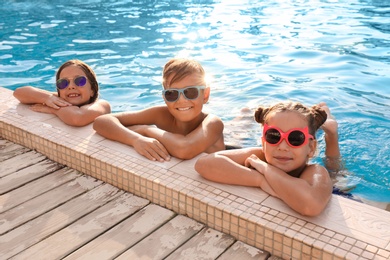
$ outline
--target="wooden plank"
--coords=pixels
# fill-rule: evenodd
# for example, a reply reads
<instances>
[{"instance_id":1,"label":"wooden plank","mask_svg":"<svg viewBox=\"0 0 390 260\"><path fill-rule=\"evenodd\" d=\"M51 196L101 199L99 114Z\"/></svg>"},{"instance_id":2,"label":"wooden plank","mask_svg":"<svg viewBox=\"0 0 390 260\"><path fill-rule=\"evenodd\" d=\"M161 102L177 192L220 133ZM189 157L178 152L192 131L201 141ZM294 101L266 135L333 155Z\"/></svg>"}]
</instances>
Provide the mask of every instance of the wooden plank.
<instances>
[{"instance_id":1,"label":"wooden plank","mask_svg":"<svg viewBox=\"0 0 390 260\"><path fill-rule=\"evenodd\" d=\"M149 202L149 201L133 195L129 193L124 193L124 194L93 212L80 219L74 223L24 251L20 254L16 255L16 259L37 259L44 260L59 259L71 253L101 234L124 219L133 214L141 208L146 206Z\"/></svg>"},{"instance_id":2,"label":"wooden plank","mask_svg":"<svg viewBox=\"0 0 390 260\"><path fill-rule=\"evenodd\" d=\"M9 141L4 139L0 139L0 162L1 162L14 157L18 155L22 154L28 151L29 151L29 149L17 144L15 144Z\"/></svg>"},{"instance_id":3,"label":"wooden plank","mask_svg":"<svg viewBox=\"0 0 390 260\"><path fill-rule=\"evenodd\" d=\"M42 177L64 167L63 165L59 164L48 159L42 161L13 173L6 176L0 179L0 194L3 194L23 185L31 181Z\"/></svg>"},{"instance_id":4,"label":"wooden plank","mask_svg":"<svg viewBox=\"0 0 390 260\"><path fill-rule=\"evenodd\" d=\"M118 257L117 260L121 259L125 260L130 259L163 259L171 253L178 247L183 244L201 230L204 226L204 225L189 218L181 215L178 215L163 226L141 241Z\"/></svg>"},{"instance_id":5,"label":"wooden plank","mask_svg":"<svg viewBox=\"0 0 390 260\"><path fill-rule=\"evenodd\" d=\"M66 202L81 194L85 193L87 190L85 187L81 186L81 183L85 182L85 176L80 176L80 177L68 183L66 183L28 201L20 205L0 214L0 219L4 222L0 227L0 234L3 234L16 227L21 225L29 220L41 215ZM96 182L92 182L90 188L94 188L101 183ZM77 173L75 170L72 170L76 176Z\"/></svg>"},{"instance_id":6,"label":"wooden plank","mask_svg":"<svg viewBox=\"0 0 390 260\"><path fill-rule=\"evenodd\" d=\"M37 151L30 151L28 152L27 152L1 162L0 167L0 177L3 177L18 171L22 169L35 164L39 162L44 160L46 157L41 154L36 152Z\"/></svg>"},{"instance_id":7,"label":"wooden plank","mask_svg":"<svg viewBox=\"0 0 390 260\"><path fill-rule=\"evenodd\" d=\"M25 185L20 187L0 196L0 214L23 203L40 195L45 193L74 179L81 176L78 172L69 168L64 168L60 170L33 181ZM2 181L0 179L0 184Z\"/></svg>"},{"instance_id":8,"label":"wooden plank","mask_svg":"<svg viewBox=\"0 0 390 260\"><path fill-rule=\"evenodd\" d=\"M80 218L124 193L113 186L106 184L99 186L76 198L28 222L23 225L16 228L5 234L0 236L0 251L2 254L2 258L6 259L19 253L29 247L41 241L47 237L57 232L63 228L71 224ZM88 190L92 182L96 182L96 180L89 177L85 177L85 182L80 184Z\"/></svg>"},{"instance_id":9,"label":"wooden plank","mask_svg":"<svg viewBox=\"0 0 390 260\"><path fill-rule=\"evenodd\" d=\"M89 243L64 259L75 259L79 260L84 259L88 260L93 259L110 259L121 254L124 251L148 235L174 216L176 214L171 211L154 204L151 204L146 207L107 232Z\"/></svg>"},{"instance_id":10,"label":"wooden plank","mask_svg":"<svg viewBox=\"0 0 390 260\"><path fill-rule=\"evenodd\" d=\"M223 252L234 243L235 239L230 236L210 228L206 228L199 233L165 259L170 260L174 260L181 259L179 260L208 259L213 260L217 258Z\"/></svg>"},{"instance_id":11,"label":"wooden plank","mask_svg":"<svg viewBox=\"0 0 390 260\"><path fill-rule=\"evenodd\" d=\"M230 259L250 260L254 259L259 260L265 260L269 259L270 255L270 253L246 244L240 241L235 242L230 248L219 257L218 256L218 260L232 260Z\"/></svg>"}]
</instances>

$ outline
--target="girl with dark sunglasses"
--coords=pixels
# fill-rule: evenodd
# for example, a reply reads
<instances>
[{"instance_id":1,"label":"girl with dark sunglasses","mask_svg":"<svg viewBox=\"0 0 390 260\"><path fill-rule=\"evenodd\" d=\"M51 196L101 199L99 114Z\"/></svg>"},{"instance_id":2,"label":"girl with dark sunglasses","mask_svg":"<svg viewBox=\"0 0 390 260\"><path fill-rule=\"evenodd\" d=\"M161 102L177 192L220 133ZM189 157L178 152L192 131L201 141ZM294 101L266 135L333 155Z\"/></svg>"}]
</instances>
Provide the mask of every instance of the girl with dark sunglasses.
<instances>
[{"instance_id":1,"label":"girl with dark sunglasses","mask_svg":"<svg viewBox=\"0 0 390 260\"><path fill-rule=\"evenodd\" d=\"M336 158L340 156L338 144L337 127L337 122L328 116L329 111L325 103L310 107L305 106L300 103L291 102L277 103L270 107L259 107L255 113L255 120L263 126L262 147L257 147L223 151L207 155L198 159L194 168L205 178L212 181L229 184L259 187L265 192L282 200L290 207L303 215L312 216L318 215L323 211L331 197L332 191L332 181L326 168L317 164L308 164L309 159L315 155L317 144L315 136L316 132L322 125L325 133L326 149L325 155Z\"/></svg>"},{"instance_id":2,"label":"girl with dark sunglasses","mask_svg":"<svg viewBox=\"0 0 390 260\"><path fill-rule=\"evenodd\" d=\"M14 91L14 95L22 104L30 104L33 111L57 115L63 122L69 125L76 126L84 126L92 123L97 116L112 112L108 102L104 100L98 99L99 91L99 86L94 72L90 66L79 60L70 60L61 65L56 74L56 84L57 92L51 92L30 86L26 86L18 88Z\"/></svg>"},{"instance_id":3,"label":"girl with dark sunglasses","mask_svg":"<svg viewBox=\"0 0 390 260\"><path fill-rule=\"evenodd\" d=\"M181 159L190 159L204 152L209 153L225 149L223 134L224 125L219 117L203 112L203 105L209 101L210 89L205 80L205 71L199 62L189 59L174 58L166 63L163 70L163 87L162 96L166 105L152 107L139 111L132 111L101 116L96 119L93 126L97 133L109 139L123 143L133 147L138 153L153 161L167 161L172 156Z\"/></svg>"}]
</instances>

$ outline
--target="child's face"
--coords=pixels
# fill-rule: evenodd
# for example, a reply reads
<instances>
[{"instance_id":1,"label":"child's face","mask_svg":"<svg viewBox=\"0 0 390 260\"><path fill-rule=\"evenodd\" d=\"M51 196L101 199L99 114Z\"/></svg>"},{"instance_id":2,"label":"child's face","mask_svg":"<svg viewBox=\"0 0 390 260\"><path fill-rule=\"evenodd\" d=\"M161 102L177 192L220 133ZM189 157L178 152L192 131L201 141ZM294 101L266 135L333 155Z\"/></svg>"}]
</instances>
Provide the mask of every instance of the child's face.
<instances>
[{"instance_id":1,"label":"child's face","mask_svg":"<svg viewBox=\"0 0 390 260\"><path fill-rule=\"evenodd\" d=\"M164 99L167 106L171 114L178 120L184 122L188 122L195 119L202 112L203 104L207 102L209 97L210 89L206 88L207 89L199 90L199 94L197 98L190 100L184 97L181 93L176 101L170 102ZM194 86L203 86L205 85L202 79L196 74L192 74L187 76L181 80L174 83L170 87L165 89L183 89L187 87Z\"/></svg>"},{"instance_id":2,"label":"child's face","mask_svg":"<svg viewBox=\"0 0 390 260\"><path fill-rule=\"evenodd\" d=\"M263 140L262 143L265 156L267 162L272 165L286 172L290 172L298 168L307 163L308 159L314 155L316 144L316 140L310 140L307 144L297 147L292 147L284 140L277 145L272 145ZM294 128L305 128L308 124L304 117L297 112L275 112L268 115L267 125L279 128L281 131L286 132Z\"/></svg>"},{"instance_id":3,"label":"child's face","mask_svg":"<svg viewBox=\"0 0 390 260\"><path fill-rule=\"evenodd\" d=\"M91 88L91 86L87 76L81 68L75 65L66 67L62 70L60 74L59 79L69 79L69 85L67 88L59 90L60 97L67 101L73 105L79 106L81 105L88 104L90 99L94 94ZM87 78L86 84L80 87L75 84L74 79L79 76L83 76Z\"/></svg>"}]
</instances>

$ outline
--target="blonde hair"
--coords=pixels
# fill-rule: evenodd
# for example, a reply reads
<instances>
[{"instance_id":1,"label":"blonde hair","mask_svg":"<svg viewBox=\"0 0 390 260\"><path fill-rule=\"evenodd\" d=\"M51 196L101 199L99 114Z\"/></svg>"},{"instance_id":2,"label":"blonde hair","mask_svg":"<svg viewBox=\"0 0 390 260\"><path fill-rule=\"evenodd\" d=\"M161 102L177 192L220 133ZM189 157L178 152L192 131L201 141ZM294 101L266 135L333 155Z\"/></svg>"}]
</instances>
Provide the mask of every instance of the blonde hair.
<instances>
[{"instance_id":1,"label":"blonde hair","mask_svg":"<svg viewBox=\"0 0 390 260\"><path fill-rule=\"evenodd\" d=\"M205 71L201 64L194 60L182 58L175 58L168 61L165 65L163 71L163 80L162 85L163 83L164 88L168 88L170 86L174 83L179 81L186 77L195 73L200 77L204 85L206 86L205 77Z\"/></svg>"}]
</instances>

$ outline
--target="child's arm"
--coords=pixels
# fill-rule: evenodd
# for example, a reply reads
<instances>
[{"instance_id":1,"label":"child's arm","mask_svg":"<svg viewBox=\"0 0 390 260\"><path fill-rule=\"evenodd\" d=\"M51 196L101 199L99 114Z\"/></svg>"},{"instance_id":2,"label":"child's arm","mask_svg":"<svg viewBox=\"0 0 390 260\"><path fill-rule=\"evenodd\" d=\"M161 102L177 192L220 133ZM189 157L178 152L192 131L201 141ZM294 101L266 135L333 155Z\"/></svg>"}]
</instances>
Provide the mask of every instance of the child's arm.
<instances>
[{"instance_id":1,"label":"child's arm","mask_svg":"<svg viewBox=\"0 0 390 260\"><path fill-rule=\"evenodd\" d=\"M153 161L158 160L158 161L171 160L168 152L162 144L156 139L143 136L143 135L129 129L128 127L137 124L153 124L153 120L162 116L159 113L160 107L154 107L146 110L134 112L128 112L103 115L96 118L93 127L96 132L106 138L115 141L131 146L140 154Z\"/></svg>"},{"instance_id":2,"label":"child's arm","mask_svg":"<svg viewBox=\"0 0 390 260\"><path fill-rule=\"evenodd\" d=\"M325 155L326 157L324 161L325 162L325 166L328 170L333 171L337 171L341 170L341 164L340 160L341 156L339 147L338 136L338 124L332 115L329 108L326 103L322 102L318 105L323 109L324 109L327 114L327 119L321 127L325 133Z\"/></svg>"},{"instance_id":3,"label":"child's arm","mask_svg":"<svg viewBox=\"0 0 390 260\"><path fill-rule=\"evenodd\" d=\"M252 155L247 160L246 164L251 166L263 174L268 183L272 188L280 199L282 200L293 209L303 215L311 216L315 216L321 213L326 206L331 197L332 189L332 182L326 169L319 165L308 165L299 178L293 177L289 175L285 172L261 160L254 155Z\"/></svg>"},{"instance_id":4,"label":"child's arm","mask_svg":"<svg viewBox=\"0 0 390 260\"><path fill-rule=\"evenodd\" d=\"M340 157L340 153L338 139L338 124L330 112L330 111L326 103L322 102L318 105L327 113L327 119L323 125L320 127L324 130L325 134L325 138L326 146L325 155L329 157L336 158Z\"/></svg>"},{"instance_id":5,"label":"child's arm","mask_svg":"<svg viewBox=\"0 0 390 260\"><path fill-rule=\"evenodd\" d=\"M247 186L259 187L272 196L276 196L276 194L269 185L263 175L256 170L255 169L244 166L245 160L252 154L256 154L261 157L263 153L261 148L246 148L242 149L226 150L200 157L195 164L195 170L203 177L211 181L227 184Z\"/></svg>"},{"instance_id":6,"label":"child's arm","mask_svg":"<svg viewBox=\"0 0 390 260\"><path fill-rule=\"evenodd\" d=\"M59 109L60 107L71 106L72 104L57 96L57 93L44 90L29 86L26 86L18 88L13 92L14 97L18 99L21 103L26 104L43 104L47 106L55 109Z\"/></svg>"},{"instance_id":7,"label":"child's arm","mask_svg":"<svg viewBox=\"0 0 390 260\"><path fill-rule=\"evenodd\" d=\"M77 106L63 107L57 110L54 110L54 114L58 116L65 123L69 125L76 126L84 126L89 124L93 122L97 117L111 112L111 108L110 104L106 101L101 99L97 99L94 103L85 105L80 107Z\"/></svg>"},{"instance_id":8,"label":"child's arm","mask_svg":"<svg viewBox=\"0 0 390 260\"><path fill-rule=\"evenodd\" d=\"M111 112L111 108L109 103L104 100L96 100L94 103L81 106L82 107L74 106L70 106L62 107L58 109L54 109L44 105L38 104L31 106L32 111L47 113L55 114L57 116L65 123L72 126L84 126L89 124L93 122L98 116L106 114Z\"/></svg>"},{"instance_id":9,"label":"child's arm","mask_svg":"<svg viewBox=\"0 0 390 260\"><path fill-rule=\"evenodd\" d=\"M147 127L144 132L146 136L154 138L160 141L166 148L171 155L181 159L191 159L203 152L207 152L212 146L216 146L214 151L225 149L222 140L224 124L219 117L208 115L196 129L186 135L172 133L155 127ZM220 144L216 143L220 140Z\"/></svg>"}]
</instances>

